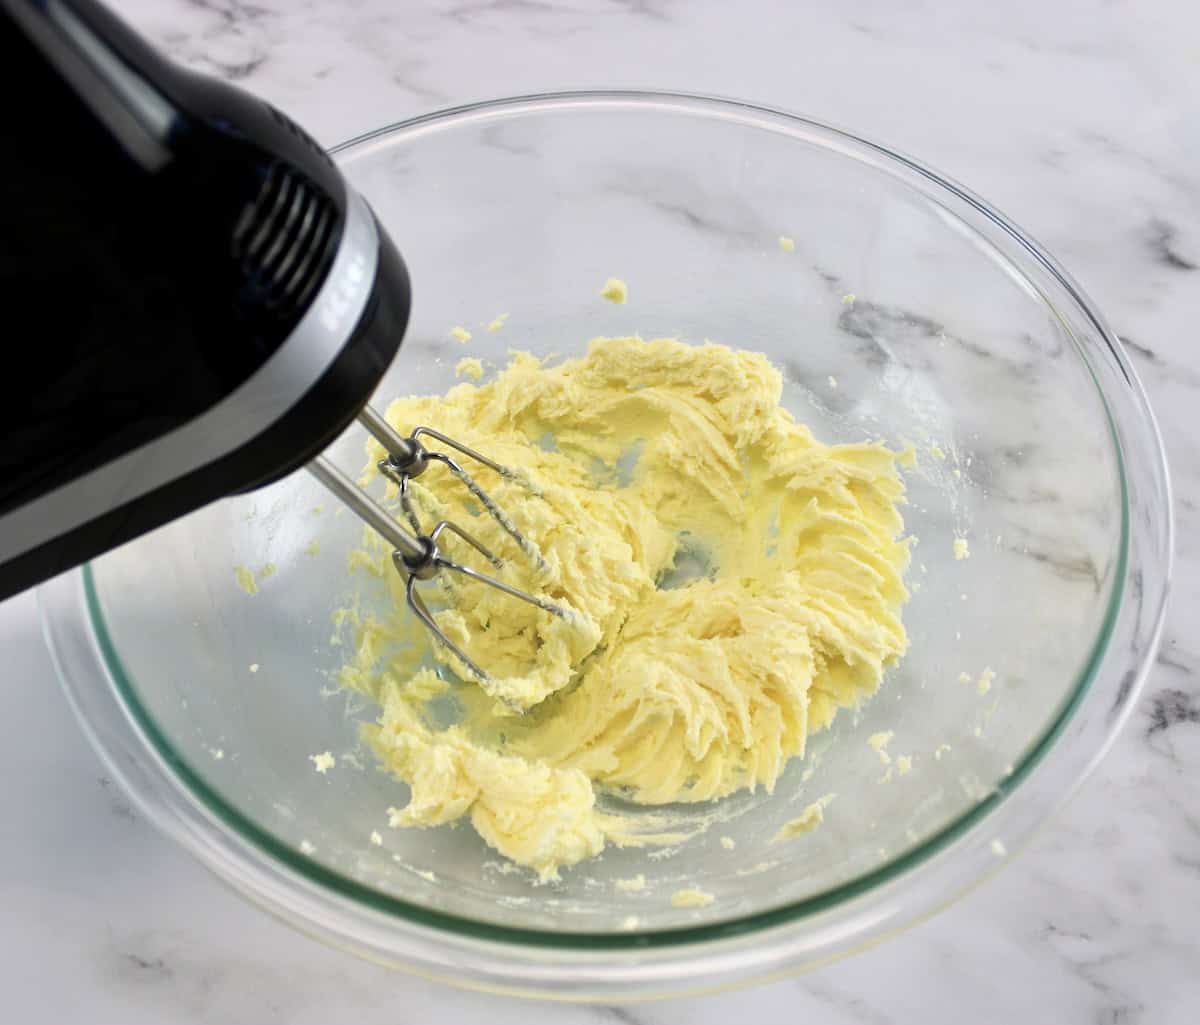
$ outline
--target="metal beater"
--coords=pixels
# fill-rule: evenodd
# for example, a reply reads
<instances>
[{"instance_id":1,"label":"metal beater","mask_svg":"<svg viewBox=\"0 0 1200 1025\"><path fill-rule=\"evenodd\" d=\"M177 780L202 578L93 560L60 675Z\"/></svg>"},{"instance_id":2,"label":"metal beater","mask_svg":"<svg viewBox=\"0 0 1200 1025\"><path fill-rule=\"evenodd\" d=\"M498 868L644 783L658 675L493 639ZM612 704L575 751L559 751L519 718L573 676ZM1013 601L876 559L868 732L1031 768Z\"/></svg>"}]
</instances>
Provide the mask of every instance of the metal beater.
<instances>
[{"instance_id":1,"label":"metal beater","mask_svg":"<svg viewBox=\"0 0 1200 1025\"><path fill-rule=\"evenodd\" d=\"M416 586L448 569L566 620L576 615L569 609L444 556L438 543L453 533L498 570L504 563L461 525L444 521L424 532L411 499L410 481L438 462L455 475L533 564L532 587L547 579L541 554L448 451L528 488L524 477L426 426L402 437L365 403L402 344L411 308L411 288L403 259L370 208L316 143L283 113L229 85L175 66L95 0L0 0L0 58L38 103L12 105L5 119L5 195L21 201L0 202L0 239L21 260L0 260L5 297L23 324L51 318L50 342L24 347L18 402L0 403L0 600L218 499L269 484L304 466L392 545L410 609L470 674L485 682L488 675L439 628ZM380 469L399 486L405 527L320 455L356 416L388 453Z\"/></svg>"},{"instance_id":2,"label":"metal beater","mask_svg":"<svg viewBox=\"0 0 1200 1025\"><path fill-rule=\"evenodd\" d=\"M357 419L388 453L378 464L379 471L398 486L402 509L412 528L410 532L323 455L309 462L308 470L330 491L393 546L392 562L405 579L406 603L422 623L480 682L487 683L490 676L439 628L415 585L434 578L446 569L476 580L565 620L573 617L573 611L446 557L437 544L442 533L451 532L477 550L497 571L505 563L460 525L442 519L428 533L424 533L412 502L409 484L435 462L443 464L467 488L485 510L510 537L537 571L546 568L540 552L475 480L452 457L443 452L428 449L419 439L429 437L502 476L535 491L520 474L428 426L417 426L407 438L400 434L369 404L359 414Z\"/></svg>"}]
</instances>

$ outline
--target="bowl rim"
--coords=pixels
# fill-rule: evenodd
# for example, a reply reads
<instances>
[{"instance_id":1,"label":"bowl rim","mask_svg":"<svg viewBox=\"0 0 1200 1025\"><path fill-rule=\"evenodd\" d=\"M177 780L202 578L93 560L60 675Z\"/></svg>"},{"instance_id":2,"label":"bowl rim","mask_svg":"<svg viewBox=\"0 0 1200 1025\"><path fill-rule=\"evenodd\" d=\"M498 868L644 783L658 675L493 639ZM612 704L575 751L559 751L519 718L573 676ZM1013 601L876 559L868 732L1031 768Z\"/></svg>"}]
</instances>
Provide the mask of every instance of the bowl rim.
<instances>
[{"instance_id":1,"label":"bowl rim","mask_svg":"<svg viewBox=\"0 0 1200 1025\"><path fill-rule=\"evenodd\" d=\"M230 806L174 752L138 699L105 621L91 563L41 589L43 625L64 688L97 749L156 822L162 825L161 788L177 790L174 813L191 817L190 829L164 827L225 878L295 923L315 920L293 901L259 895L244 865L235 873L195 836L198 821L235 833L241 857L279 862L286 877L304 882L301 891L326 890L369 913L384 913L393 927L403 924L490 945L524 950L537 947L584 956L606 952L646 953L723 940L734 941L781 927L801 925L828 912L860 903L933 861L991 817L1037 771L1093 691L1127 597L1131 550L1130 482L1118 422L1108 395L1097 379L1095 387L1107 413L1120 479L1122 500L1119 551L1104 619L1074 686L1056 714L996 788L943 827L889 861L819 894L733 919L663 929L626 932L559 932L483 921L425 907L359 883L294 850ZM1148 642L1137 653L1137 665L1126 671L1085 765L1057 785L1027 833L1048 817L1090 770L1112 741L1135 701L1161 631L1171 559L1173 528L1165 455L1154 419L1140 385L1117 340L1082 290L1037 243L973 193L914 159L824 122L759 104L691 93L629 90L584 90L546 93L470 103L428 113L366 132L332 148L331 154L342 158L371 142L414 137L480 120L579 107L668 111L760 127L819 144L886 172L896 166L957 199L985 218L1058 283L1105 345L1095 347L1099 356L1110 358L1130 390L1126 413L1157 452L1148 470L1150 481L1168 496L1165 512L1154 526L1161 541L1148 554L1158 556L1158 566L1151 565L1149 592L1138 595ZM111 746L89 723L95 703L79 698L87 684L64 652L63 618L68 602L84 620L75 625L88 633L98 673L152 762L157 782L150 789L122 765ZM962 874L967 886L990 873L977 858L974 870ZM347 935L343 944L367 952Z\"/></svg>"}]
</instances>

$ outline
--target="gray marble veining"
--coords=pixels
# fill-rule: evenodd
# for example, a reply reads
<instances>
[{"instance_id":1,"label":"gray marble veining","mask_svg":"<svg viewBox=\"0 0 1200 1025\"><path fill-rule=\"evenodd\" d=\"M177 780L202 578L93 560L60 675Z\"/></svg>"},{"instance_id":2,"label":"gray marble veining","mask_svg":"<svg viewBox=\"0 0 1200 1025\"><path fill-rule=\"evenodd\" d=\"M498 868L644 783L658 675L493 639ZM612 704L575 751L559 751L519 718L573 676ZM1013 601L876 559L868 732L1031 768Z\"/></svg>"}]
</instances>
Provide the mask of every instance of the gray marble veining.
<instances>
[{"instance_id":1,"label":"gray marble veining","mask_svg":"<svg viewBox=\"0 0 1200 1025\"><path fill-rule=\"evenodd\" d=\"M985 1022L1191 1023L1200 1004L1200 689L1200 649L1192 619L1200 614L1200 363L1194 337L1200 306L1200 11L1168 0L1125 5L1078 1L964 5L636 0L444 0L402 4L379 0L121 0L115 6L177 59L240 82L291 112L327 144L424 110L465 100L553 88L643 85L733 95L809 113L919 155L996 203L1058 256L1099 302L1144 377L1172 460L1178 532L1174 595L1162 649L1136 712L1101 768L1048 829L1001 876L902 938L814 974L739 993L659 1005L563 1008L458 993L360 963L291 932L228 893L147 824L104 775L54 686L29 595L0 606L0 637L9 710L0 722L6 772L0 785L3 1017L20 1022L425 1022L478 1020L569 1025L818 1021L835 1025L959 1021L965 1008ZM843 325L854 336L864 318L898 318L912 332L942 329L913 312L861 305ZM691 207L667 205L659 213L713 227ZM497 136L492 144L520 149L523 140Z\"/></svg>"}]
</instances>

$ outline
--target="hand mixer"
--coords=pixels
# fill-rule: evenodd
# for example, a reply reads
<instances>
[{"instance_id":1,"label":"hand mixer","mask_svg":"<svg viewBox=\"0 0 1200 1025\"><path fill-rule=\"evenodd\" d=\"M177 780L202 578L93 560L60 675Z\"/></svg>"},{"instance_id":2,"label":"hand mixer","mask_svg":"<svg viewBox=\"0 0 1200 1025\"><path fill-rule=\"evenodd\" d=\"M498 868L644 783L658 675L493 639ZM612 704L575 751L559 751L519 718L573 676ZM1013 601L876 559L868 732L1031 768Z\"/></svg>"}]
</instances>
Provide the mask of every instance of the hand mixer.
<instances>
[{"instance_id":1,"label":"hand mixer","mask_svg":"<svg viewBox=\"0 0 1200 1025\"><path fill-rule=\"evenodd\" d=\"M455 475L535 565L542 556L455 458L426 444L448 448L506 479L521 480L512 471L425 425L403 437L366 403L400 346L411 306L406 265L363 199L347 184L325 152L290 119L258 98L169 62L95 0L0 0L0 79L11 102L0 127L6 166L0 181L0 267L8 360L0 396L0 600L223 496L265 485L303 466L391 544L412 611L474 676L487 675L441 631L415 586L447 570L465 575L563 618L568 609L444 556L438 538L454 534L497 568L503 563L460 525L443 521L424 532L410 498L409 481L437 462ZM356 418L389 453L379 468L398 484L407 528L319 453Z\"/></svg>"}]
</instances>

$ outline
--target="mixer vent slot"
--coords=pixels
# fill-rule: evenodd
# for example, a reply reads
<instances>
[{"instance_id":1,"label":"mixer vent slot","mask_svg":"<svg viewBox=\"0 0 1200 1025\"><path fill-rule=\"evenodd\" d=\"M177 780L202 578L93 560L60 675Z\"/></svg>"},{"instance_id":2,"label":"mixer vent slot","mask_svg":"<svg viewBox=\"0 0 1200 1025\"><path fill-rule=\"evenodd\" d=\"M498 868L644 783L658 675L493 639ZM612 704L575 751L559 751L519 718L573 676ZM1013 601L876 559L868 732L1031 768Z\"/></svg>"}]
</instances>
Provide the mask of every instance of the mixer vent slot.
<instances>
[{"instance_id":1,"label":"mixer vent slot","mask_svg":"<svg viewBox=\"0 0 1200 1025\"><path fill-rule=\"evenodd\" d=\"M337 209L331 200L305 177L281 164L270 167L256 198L246 208L234 231L233 253L250 288L255 305L272 318L287 319L304 307L324 275L332 255L339 217Z\"/></svg>"}]
</instances>

